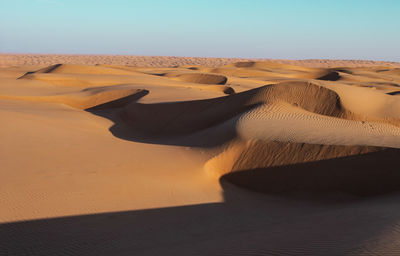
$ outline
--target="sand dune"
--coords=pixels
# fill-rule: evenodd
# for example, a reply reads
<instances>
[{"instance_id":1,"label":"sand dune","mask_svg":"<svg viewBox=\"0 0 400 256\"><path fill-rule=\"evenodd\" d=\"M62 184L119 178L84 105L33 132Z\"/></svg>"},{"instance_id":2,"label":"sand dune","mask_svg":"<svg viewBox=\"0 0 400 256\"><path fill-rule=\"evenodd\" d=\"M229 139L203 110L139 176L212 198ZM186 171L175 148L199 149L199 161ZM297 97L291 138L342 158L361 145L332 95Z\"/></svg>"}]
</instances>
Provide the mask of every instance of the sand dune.
<instances>
[{"instance_id":1,"label":"sand dune","mask_svg":"<svg viewBox=\"0 0 400 256\"><path fill-rule=\"evenodd\" d=\"M55 65L27 73L17 79L36 80L46 82L54 85L65 86L85 87L127 84L144 86L159 85L176 87L193 88L201 90L207 90L220 92L228 94L232 93L233 89L227 86L222 85L221 79L227 79L223 77L214 75L202 75L202 74L187 76L187 74L177 74L178 78L182 76L180 83L165 77L158 76L154 76L141 72L128 71L117 68L112 68L100 66L76 65ZM213 79L218 83L213 83ZM201 85L203 84L212 84L210 85Z\"/></svg>"},{"instance_id":2,"label":"sand dune","mask_svg":"<svg viewBox=\"0 0 400 256\"><path fill-rule=\"evenodd\" d=\"M187 73L182 73L184 74L179 74L173 75L167 74L165 75L171 77L175 77L180 80L186 82L198 83L203 84L226 84L227 80L228 79L224 76L211 74L207 74Z\"/></svg>"},{"instance_id":3,"label":"sand dune","mask_svg":"<svg viewBox=\"0 0 400 256\"><path fill-rule=\"evenodd\" d=\"M400 189L400 175L398 164L400 153L400 64L386 62L310 60L260 60L160 57L52 55L4 55L0 55L0 131L2 142L0 149L0 255L11 255L398 255L400 245L398 241L400 212L397 205Z\"/></svg>"},{"instance_id":4,"label":"sand dune","mask_svg":"<svg viewBox=\"0 0 400 256\"><path fill-rule=\"evenodd\" d=\"M78 64L56 64L36 71L33 73L51 73L74 74L101 74L122 75L133 75L132 72L131 72L117 68L112 68L100 66L76 65Z\"/></svg>"},{"instance_id":5,"label":"sand dune","mask_svg":"<svg viewBox=\"0 0 400 256\"><path fill-rule=\"evenodd\" d=\"M270 142L258 141L252 141L231 146L219 155L207 162L206 169L219 175L225 174L223 178L237 185L260 192L289 195L295 197L306 196L310 198L317 198L326 194L344 193L362 196L371 196L396 191L400 185L400 176L398 170L392 167L397 164L400 150L366 146L343 146L274 141Z\"/></svg>"}]
</instances>

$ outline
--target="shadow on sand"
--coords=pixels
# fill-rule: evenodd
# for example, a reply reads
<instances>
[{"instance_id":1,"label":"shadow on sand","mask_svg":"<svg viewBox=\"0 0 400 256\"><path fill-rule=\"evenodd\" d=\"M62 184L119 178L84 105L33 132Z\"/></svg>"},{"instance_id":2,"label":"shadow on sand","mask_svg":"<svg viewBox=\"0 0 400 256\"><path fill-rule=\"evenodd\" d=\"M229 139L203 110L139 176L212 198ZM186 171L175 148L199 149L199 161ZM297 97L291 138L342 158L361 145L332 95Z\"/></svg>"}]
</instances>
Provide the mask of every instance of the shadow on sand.
<instances>
[{"instance_id":1,"label":"shadow on sand","mask_svg":"<svg viewBox=\"0 0 400 256\"><path fill-rule=\"evenodd\" d=\"M336 186L347 189L355 185L362 187L364 182L380 191L386 190L393 191L400 186L400 176L393 171L397 165L398 151L392 152L382 151L368 155L358 156L233 173L226 176L221 180L225 202L153 209L125 211L34 220L0 224L0 255L179 255L353 255L357 254L380 255L397 255L400 250L400 243L396 242L400 231L400 205L396 203L400 198L399 194L382 197L366 198L359 200L329 202L319 201L296 200L252 192L241 189L224 181L228 180L235 184L263 192L278 192L283 187L295 189L306 188L316 192ZM189 143L193 138L170 141L159 139L147 139L133 133L118 113L120 106L128 102L115 102L110 105L89 109L91 113L111 119L115 124L110 130L115 136L123 139L148 143L211 146L206 143L201 143L203 136L210 136L211 132L197 135L197 143ZM218 144L234 135L225 132ZM294 170L301 170L302 175L296 175ZM342 172L331 172L343 167ZM366 166L369 171L361 174ZM323 174L317 170L327 170Z\"/></svg>"},{"instance_id":2,"label":"shadow on sand","mask_svg":"<svg viewBox=\"0 0 400 256\"><path fill-rule=\"evenodd\" d=\"M323 195L341 193L364 197L374 196L388 193L400 190L400 172L398 166L400 155L400 150L392 148L383 148L379 151L356 155L316 161L254 169L231 172L223 176L222 178L238 186L262 193L296 196L301 194L307 197L318 195Z\"/></svg>"},{"instance_id":3,"label":"shadow on sand","mask_svg":"<svg viewBox=\"0 0 400 256\"><path fill-rule=\"evenodd\" d=\"M367 252L371 255L394 255L400 248L394 236L399 233L400 206L392 203L400 199L400 195L394 195L390 198L376 198L369 200L354 201L350 203L317 204L299 200L293 201L240 190L224 183L225 203L210 203L187 206L85 215L0 224L0 255L148 255L350 255ZM381 241L383 237L388 241Z\"/></svg>"},{"instance_id":4,"label":"shadow on sand","mask_svg":"<svg viewBox=\"0 0 400 256\"><path fill-rule=\"evenodd\" d=\"M110 132L116 137L122 139L137 142L145 143L197 147L212 147L220 145L236 137L236 132L235 125L240 117L239 114L258 106L258 104L245 105L245 102L251 97L255 95L257 91L251 91L246 94L240 95L233 95L211 99L180 102L145 104L136 103L138 100L148 94L148 90L144 90L136 94L87 109L85 110L93 114L106 118L114 122L113 126L109 128Z\"/></svg>"}]
</instances>

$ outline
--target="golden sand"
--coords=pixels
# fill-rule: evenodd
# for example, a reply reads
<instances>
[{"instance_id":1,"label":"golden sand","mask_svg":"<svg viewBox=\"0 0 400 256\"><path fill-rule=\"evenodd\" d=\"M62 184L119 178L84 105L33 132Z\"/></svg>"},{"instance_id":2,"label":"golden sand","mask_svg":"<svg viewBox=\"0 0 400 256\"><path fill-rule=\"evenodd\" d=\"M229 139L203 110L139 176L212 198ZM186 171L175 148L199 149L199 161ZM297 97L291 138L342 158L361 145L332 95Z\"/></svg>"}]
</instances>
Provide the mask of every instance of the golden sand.
<instances>
[{"instance_id":1,"label":"golden sand","mask_svg":"<svg viewBox=\"0 0 400 256\"><path fill-rule=\"evenodd\" d=\"M400 251L399 234L400 207L398 203L400 186L400 64L391 62L316 60L257 60L202 58L66 55L2 55L0 59L0 135L0 255L398 255Z\"/></svg>"}]
</instances>

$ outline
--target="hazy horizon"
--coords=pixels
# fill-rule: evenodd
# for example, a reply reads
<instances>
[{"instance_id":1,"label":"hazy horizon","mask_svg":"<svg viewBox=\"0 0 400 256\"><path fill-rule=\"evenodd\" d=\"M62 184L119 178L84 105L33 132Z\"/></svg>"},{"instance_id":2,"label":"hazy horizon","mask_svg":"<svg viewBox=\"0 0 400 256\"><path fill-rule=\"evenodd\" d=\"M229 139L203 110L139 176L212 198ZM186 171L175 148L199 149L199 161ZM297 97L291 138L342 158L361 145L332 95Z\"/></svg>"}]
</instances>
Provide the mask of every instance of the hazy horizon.
<instances>
[{"instance_id":1,"label":"hazy horizon","mask_svg":"<svg viewBox=\"0 0 400 256\"><path fill-rule=\"evenodd\" d=\"M119 55L154 56L176 56L291 59L351 59L400 61L400 35L396 32L400 26L400 20L397 16L400 10L400 2L391 0L318 1L314 0L306 1L285 0L281 1L203 1L199 2L175 1L96 1L26 0L2 1L0 36L0 53Z\"/></svg>"}]
</instances>

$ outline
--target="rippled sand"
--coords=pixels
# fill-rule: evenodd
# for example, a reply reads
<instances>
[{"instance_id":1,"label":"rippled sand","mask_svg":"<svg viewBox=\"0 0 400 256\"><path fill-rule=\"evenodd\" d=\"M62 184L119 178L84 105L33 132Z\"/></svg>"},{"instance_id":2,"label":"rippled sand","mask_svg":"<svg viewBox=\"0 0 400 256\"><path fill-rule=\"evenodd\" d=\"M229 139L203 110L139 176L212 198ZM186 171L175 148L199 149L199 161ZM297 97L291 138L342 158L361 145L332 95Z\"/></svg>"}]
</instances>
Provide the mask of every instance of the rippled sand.
<instances>
[{"instance_id":1,"label":"rippled sand","mask_svg":"<svg viewBox=\"0 0 400 256\"><path fill-rule=\"evenodd\" d=\"M0 255L400 255L399 231L400 209L398 205L400 185L400 64L390 62L321 60L259 60L163 57L60 55L1 55L0 60L0 135Z\"/></svg>"}]
</instances>

